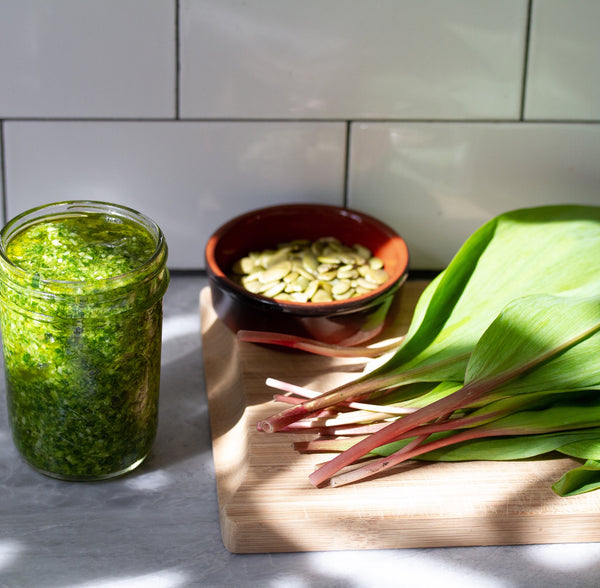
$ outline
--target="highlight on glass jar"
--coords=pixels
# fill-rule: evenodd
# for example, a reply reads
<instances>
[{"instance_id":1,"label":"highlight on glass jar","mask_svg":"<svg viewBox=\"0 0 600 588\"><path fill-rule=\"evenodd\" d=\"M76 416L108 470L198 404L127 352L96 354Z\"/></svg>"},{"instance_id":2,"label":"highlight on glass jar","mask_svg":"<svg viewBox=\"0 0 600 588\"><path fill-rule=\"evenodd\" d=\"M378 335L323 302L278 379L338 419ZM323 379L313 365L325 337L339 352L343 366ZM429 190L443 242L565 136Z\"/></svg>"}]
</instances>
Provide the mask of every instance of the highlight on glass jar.
<instances>
[{"instance_id":1,"label":"highlight on glass jar","mask_svg":"<svg viewBox=\"0 0 600 588\"><path fill-rule=\"evenodd\" d=\"M3 347L9 421L15 446L30 466L47 475L65 480L88 481L111 478L133 470L146 458L153 444L157 428L161 352L162 300L169 283L166 240L160 228L148 217L130 208L108 203L88 201L71 201L50 204L26 211L8 222L0 232L0 325Z\"/></svg>"}]
</instances>

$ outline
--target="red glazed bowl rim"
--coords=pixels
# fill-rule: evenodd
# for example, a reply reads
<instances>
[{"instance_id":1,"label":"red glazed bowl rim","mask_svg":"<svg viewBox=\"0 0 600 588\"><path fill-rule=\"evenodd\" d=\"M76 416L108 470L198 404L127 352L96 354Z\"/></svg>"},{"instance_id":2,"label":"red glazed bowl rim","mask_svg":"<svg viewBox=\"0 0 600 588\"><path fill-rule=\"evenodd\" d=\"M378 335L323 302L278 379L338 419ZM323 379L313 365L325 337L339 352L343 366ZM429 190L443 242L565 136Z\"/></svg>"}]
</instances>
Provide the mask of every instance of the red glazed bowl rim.
<instances>
[{"instance_id":1,"label":"red glazed bowl rim","mask_svg":"<svg viewBox=\"0 0 600 588\"><path fill-rule=\"evenodd\" d=\"M390 292L395 292L407 278L409 262L409 251L404 239L393 229L378 219L368 214L350 208L324 204L308 203L293 203L270 206L248 211L229 220L215 230L208 240L205 249L206 270L210 278L218 282L221 286L234 291L243 298L277 309L281 312L308 316L329 315L348 312L368 306ZM251 250L260 250L274 246L280 242L298 237L313 239L326 236L340 237L333 220L328 234L303 235L299 232L273 239L263 235L257 239L263 246L254 246L256 234L249 238L247 247L224 251L223 242L238 229L252 225L256 228L262 222L272 222L274 218L287 219L298 219L300 215L328 215L333 219L340 218L347 224L353 223L358 227L364 227L377 234L382 243L372 250L373 254L382 257L390 277L385 283L371 291L345 300L320 302L300 302L279 300L250 292L232 280L227 275L228 268L218 261L219 257L229 257L228 266ZM355 241L372 249L372 244L362 243L358 237ZM304 227L304 232L310 232L310 228Z\"/></svg>"}]
</instances>

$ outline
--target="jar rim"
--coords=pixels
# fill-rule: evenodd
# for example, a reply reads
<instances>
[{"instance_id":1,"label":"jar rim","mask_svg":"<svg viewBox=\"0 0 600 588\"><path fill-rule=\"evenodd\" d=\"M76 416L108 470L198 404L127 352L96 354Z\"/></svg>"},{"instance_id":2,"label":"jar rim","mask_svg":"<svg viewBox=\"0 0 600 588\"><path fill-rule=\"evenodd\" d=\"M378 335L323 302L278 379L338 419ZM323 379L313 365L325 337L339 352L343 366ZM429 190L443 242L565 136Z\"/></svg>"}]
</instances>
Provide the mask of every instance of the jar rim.
<instances>
[{"instance_id":1,"label":"jar rim","mask_svg":"<svg viewBox=\"0 0 600 588\"><path fill-rule=\"evenodd\" d=\"M12 238L17 232L44 220L55 218L66 218L81 213L95 212L125 218L138 224L151 234L156 244L154 251L143 263L128 272L105 278L90 280L62 280L40 276L39 284L46 286L50 289L80 288L90 285L101 291L109 291L118 287L123 282L127 282L132 276L149 273L164 256L162 263L158 263L159 269L166 264L167 248L165 237L159 226L148 216L128 206L103 201L91 200L65 200L41 205L24 211L9 220L0 230L0 258L3 264L16 276L23 279L36 273L28 271L13 262L7 254L6 247Z\"/></svg>"}]
</instances>

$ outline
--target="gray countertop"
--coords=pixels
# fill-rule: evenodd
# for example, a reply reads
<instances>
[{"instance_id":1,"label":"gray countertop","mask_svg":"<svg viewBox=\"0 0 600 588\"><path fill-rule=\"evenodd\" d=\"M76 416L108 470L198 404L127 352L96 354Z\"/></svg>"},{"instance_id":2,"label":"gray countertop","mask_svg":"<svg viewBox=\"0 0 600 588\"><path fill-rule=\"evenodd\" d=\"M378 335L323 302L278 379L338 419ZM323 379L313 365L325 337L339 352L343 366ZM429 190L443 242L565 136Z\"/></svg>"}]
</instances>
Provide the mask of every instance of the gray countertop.
<instances>
[{"instance_id":1,"label":"gray countertop","mask_svg":"<svg viewBox=\"0 0 600 588\"><path fill-rule=\"evenodd\" d=\"M482 587L598 587L600 574L600 543L545 545L248 555L230 554L221 541L203 370L197 296L207 280L202 276L175 275L165 298L160 418L157 438L151 455L135 472L118 479L100 483L68 483L48 478L34 471L20 459L12 442L7 422L3 378L0 390L0 587L97 588L114 587L173 588L198 586L335 587L407 586Z\"/></svg>"}]
</instances>

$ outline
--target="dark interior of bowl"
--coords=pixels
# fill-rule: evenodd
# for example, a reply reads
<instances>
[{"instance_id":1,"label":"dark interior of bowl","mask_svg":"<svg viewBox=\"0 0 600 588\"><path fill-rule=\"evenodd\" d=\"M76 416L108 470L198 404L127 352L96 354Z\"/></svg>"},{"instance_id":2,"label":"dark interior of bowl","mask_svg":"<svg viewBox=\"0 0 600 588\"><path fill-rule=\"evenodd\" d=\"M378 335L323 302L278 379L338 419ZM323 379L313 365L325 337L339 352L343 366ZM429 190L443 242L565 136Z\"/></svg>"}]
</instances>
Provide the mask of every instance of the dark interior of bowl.
<instances>
[{"instance_id":1,"label":"dark interior of bowl","mask_svg":"<svg viewBox=\"0 0 600 588\"><path fill-rule=\"evenodd\" d=\"M299 238L314 240L320 237L331 236L338 238L347 245L358 243L370 249L373 254L381 258L390 277L390 282L394 282L407 271L408 261L408 253L404 241L390 228L375 218L348 209L324 205L302 204L293 204L266 208L240 216L223 226L215 233L213 247L209 244L208 249L213 251L215 260L207 259L211 271L226 276L234 262L251 251L259 251L276 246L279 243ZM214 267L214 261L218 267Z\"/></svg>"}]
</instances>

